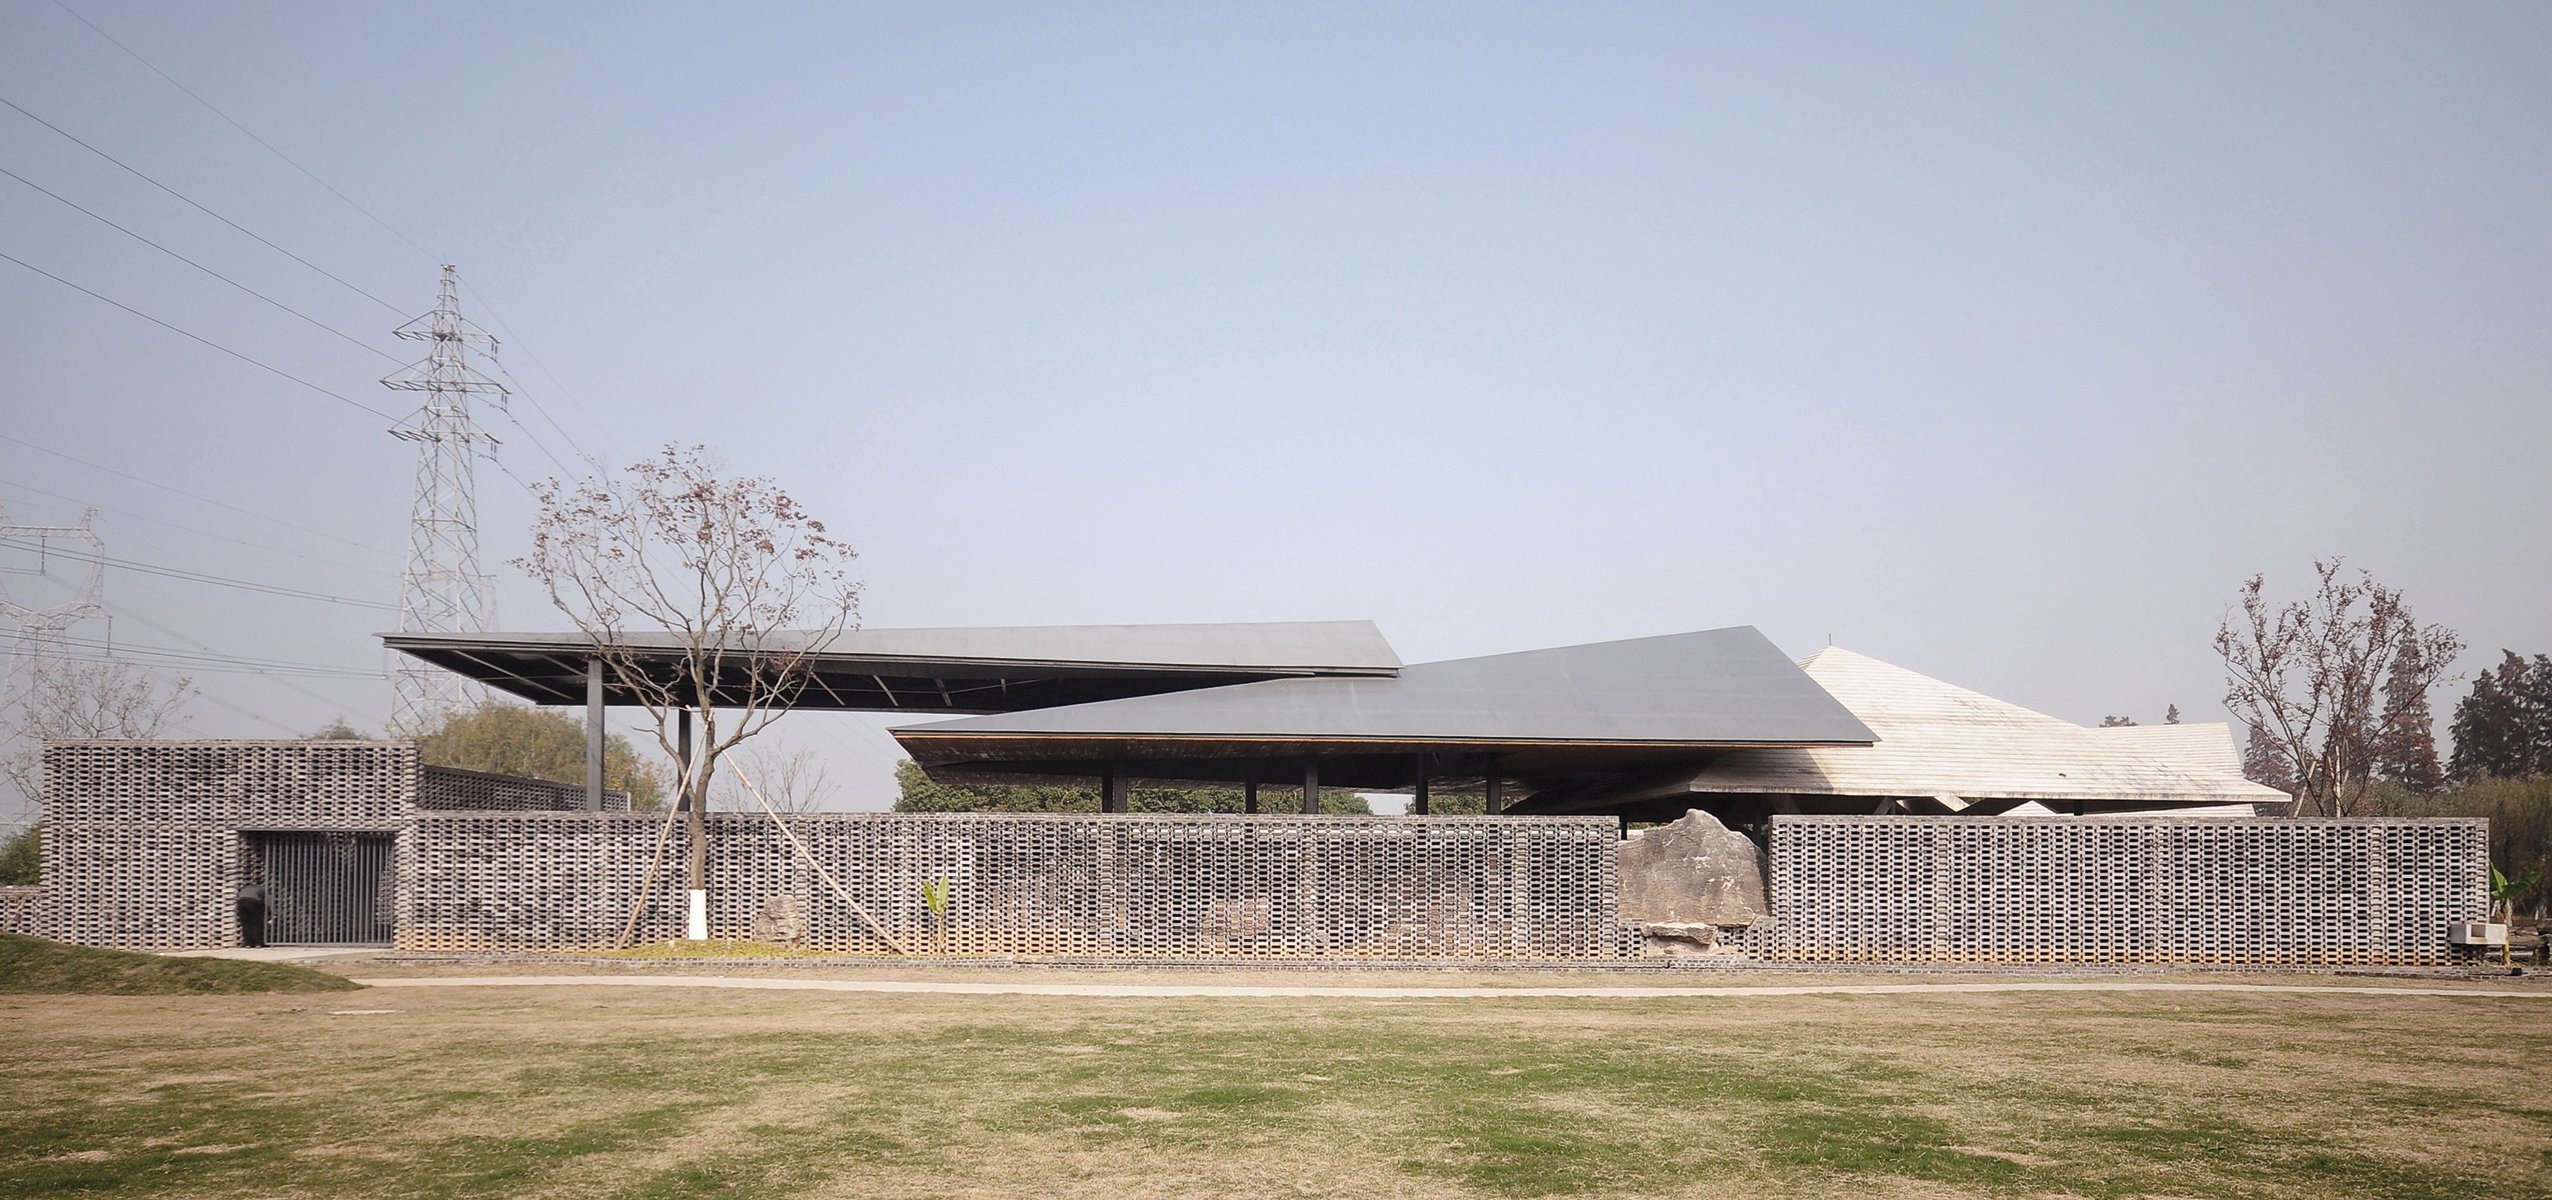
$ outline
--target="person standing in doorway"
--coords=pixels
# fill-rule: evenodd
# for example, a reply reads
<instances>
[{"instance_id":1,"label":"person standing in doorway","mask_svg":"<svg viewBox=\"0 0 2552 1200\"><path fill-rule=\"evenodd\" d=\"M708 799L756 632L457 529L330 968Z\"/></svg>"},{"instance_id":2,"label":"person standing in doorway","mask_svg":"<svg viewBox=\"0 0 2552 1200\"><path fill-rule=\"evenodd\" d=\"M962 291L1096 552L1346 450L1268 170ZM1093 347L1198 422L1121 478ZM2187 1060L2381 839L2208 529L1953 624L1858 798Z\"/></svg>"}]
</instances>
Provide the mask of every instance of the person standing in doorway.
<instances>
[{"instance_id":1,"label":"person standing in doorway","mask_svg":"<svg viewBox=\"0 0 2552 1200\"><path fill-rule=\"evenodd\" d=\"M237 892L236 910L242 945L248 947L262 947L266 945L266 925L265 916L269 890L264 882L257 880L243 880Z\"/></svg>"}]
</instances>

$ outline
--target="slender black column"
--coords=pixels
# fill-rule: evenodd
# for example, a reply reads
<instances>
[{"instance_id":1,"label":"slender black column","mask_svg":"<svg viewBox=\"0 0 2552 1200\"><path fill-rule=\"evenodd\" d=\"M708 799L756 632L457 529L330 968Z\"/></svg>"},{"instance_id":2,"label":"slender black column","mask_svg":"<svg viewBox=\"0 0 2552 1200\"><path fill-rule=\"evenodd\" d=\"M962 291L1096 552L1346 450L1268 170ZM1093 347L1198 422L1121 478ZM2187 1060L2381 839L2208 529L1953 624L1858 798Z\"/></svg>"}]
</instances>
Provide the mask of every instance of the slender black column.
<instances>
[{"instance_id":1,"label":"slender black column","mask_svg":"<svg viewBox=\"0 0 2552 1200\"><path fill-rule=\"evenodd\" d=\"M586 670L586 733L585 808L589 811L600 811L603 804L605 741L605 722L603 665L599 659L589 659Z\"/></svg>"},{"instance_id":2,"label":"slender black column","mask_svg":"<svg viewBox=\"0 0 2552 1200\"><path fill-rule=\"evenodd\" d=\"M692 712L687 706L678 710L677 737L678 786L687 787L690 778L692 765Z\"/></svg>"},{"instance_id":3,"label":"slender black column","mask_svg":"<svg viewBox=\"0 0 2552 1200\"><path fill-rule=\"evenodd\" d=\"M1124 813L1128 811L1127 781L1122 765L1111 764L1101 779L1102 813Z\"/></svg>"},{"instance_id":4,"label":"slender black column","mask_svg":"<svg viewBox=\"0 0 2552 1200\"><path fill-rule=\"evenodd\" d=\"M1499 764L1492 760L1485 778L1485 799L1484 808L1487 815L1500 815L1503 810L1503 780L1499 772Z\"/></svg>"},{"instance_id":5,"label":"slender black column","mask_svg":"<svg viewBox=\"0 0 2552 1200\"><path fill-rule=\"evenodd\" d=\"M1428 765L1426 756L1419 756L1411 811L1412 815L1428 815L1430 811L1429 781L1427 773Z\"/></svg>"},{"instance_id":6,"label":"slender black column","mask_svg":"<svg viewBox=\"0 0 2552 1200\"><path fill-rule=\"evenodd\" d=\"M1259 782L1254 772L1244 778L1244 813L1255 814L1259 812Z\"/></svg>"},{"instance_id":7,"label":"slender black column","mask_svg":"<svg viewBox=\"0 0 2552 1200\"><path fill-rule=\"evenodd\" d=\"M1319 764L1317 759L1305 761L1302 797L1302 812L1307 815L1317 815L1320 810L1320 795Z\"/></svg>"}]
</instances>

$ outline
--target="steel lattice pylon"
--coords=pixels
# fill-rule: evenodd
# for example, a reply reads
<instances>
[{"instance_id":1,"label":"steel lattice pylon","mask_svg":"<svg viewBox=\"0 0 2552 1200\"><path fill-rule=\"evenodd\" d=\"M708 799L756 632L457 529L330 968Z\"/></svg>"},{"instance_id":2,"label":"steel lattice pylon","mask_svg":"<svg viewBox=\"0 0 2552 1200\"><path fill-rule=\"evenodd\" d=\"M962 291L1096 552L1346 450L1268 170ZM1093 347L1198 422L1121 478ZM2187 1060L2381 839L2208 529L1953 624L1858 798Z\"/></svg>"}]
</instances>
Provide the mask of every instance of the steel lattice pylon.
<instances>
[{"instance_id":1,"label":"steel lattice pylon","mask_svg":"<svg viewBox=\"0 0 2552 1200\"><path fill-rule=\"evenodd\" d=\"M492 358L499 340L460 316L454 266L443 265L435 310L393 331L400 338L429 343L428 357L381 381L391 389L424 393L422 406L391 433L418 444L418 460L399 626L401 632L462 632L482 630L490 605L490 579L479 571L474 482L476 458L499 440L476 424L471 413L471 396L483 393L502 409L509 389L469 365L469 346L484 346ZM394 681L393 730L412 733L428 728L439 715L475 699L474 688L457 675L413 659L403 659Z\"/></svg>"}]
</instances>

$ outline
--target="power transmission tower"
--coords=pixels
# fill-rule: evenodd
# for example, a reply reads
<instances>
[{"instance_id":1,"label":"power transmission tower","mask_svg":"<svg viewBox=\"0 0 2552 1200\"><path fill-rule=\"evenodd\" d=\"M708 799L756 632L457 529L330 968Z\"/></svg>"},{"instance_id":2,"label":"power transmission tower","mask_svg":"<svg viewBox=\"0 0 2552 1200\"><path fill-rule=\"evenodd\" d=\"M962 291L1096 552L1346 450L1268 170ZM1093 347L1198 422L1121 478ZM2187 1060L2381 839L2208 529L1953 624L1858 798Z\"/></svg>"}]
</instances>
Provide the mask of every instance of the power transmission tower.
<instances>
[{"instance_id":1,"label":"power transmission tower","mask_svg":"<svg viewBox=\"0 0 2552 1200\"><path fill-rule=\"evenodd\" d=\"M42 562L52 557L51 542L68 541L81 549L66 557L83 568L83 581L76 596L58 598L45 608L32 607L32 600L15 599L0 583L0 618L6 618L17 628L21 654L58 653L64 633L72 626L104 613L101 598L105 559L102 542L91 528L96 510L87 508L76 526L48 526L11 524L4 509L0 509L0 542L22 551L32 543Z\"/></svg>"},{"instance_id":2,"label":"power transmission tower","mask_svg":"<svg viewBox=\"0 0 2552 1200\"><path fill-rule=\"evenodd\" d=\"M429 343L428 357L381 381L391 389L425 394L418 412L389 432L419 447L400 619L400 632L460 632L481 630L490 606L490 579L479 572L474 463L499 440L476 424L471 414L472 395L486 395L502 409L509 390L469 365L469 346L483 346L492 359L499 340L460 316L454 266L443 265L437 303L432 313L393 330L399 338ZM476 700L475 690L454 674L405 657L394 680L393 730L408 733L423 731L442 713Z\"/></svg>"}]
</instances>

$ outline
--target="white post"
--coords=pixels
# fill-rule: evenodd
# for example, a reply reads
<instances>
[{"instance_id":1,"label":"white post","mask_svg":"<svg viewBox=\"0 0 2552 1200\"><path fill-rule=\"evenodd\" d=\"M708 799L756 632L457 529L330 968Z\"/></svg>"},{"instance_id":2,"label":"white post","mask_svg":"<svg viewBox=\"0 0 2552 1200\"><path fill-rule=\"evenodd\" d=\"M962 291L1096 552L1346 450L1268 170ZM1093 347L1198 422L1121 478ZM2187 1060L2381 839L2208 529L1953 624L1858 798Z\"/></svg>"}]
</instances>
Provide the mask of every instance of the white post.
<instances>
[{"instance_id":1,"label":"white post","mask_svg":"<svg viewBox=\"0 0 2552 1200\"><path fill-rule=\"evenodd\" d=\"M689 901L686 937L693 941L704 941L708 939L707 916L707 893L705 889L693 889L689 891Z\"/></svg>"}]
</instances>

